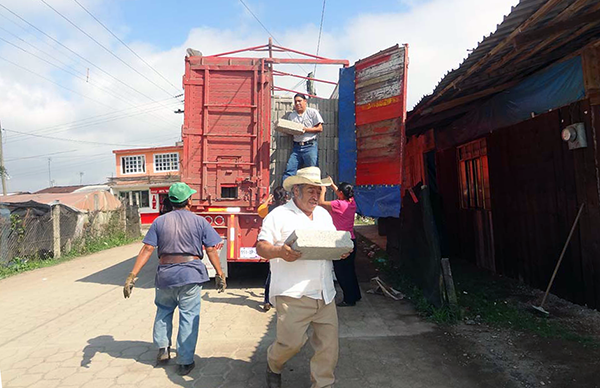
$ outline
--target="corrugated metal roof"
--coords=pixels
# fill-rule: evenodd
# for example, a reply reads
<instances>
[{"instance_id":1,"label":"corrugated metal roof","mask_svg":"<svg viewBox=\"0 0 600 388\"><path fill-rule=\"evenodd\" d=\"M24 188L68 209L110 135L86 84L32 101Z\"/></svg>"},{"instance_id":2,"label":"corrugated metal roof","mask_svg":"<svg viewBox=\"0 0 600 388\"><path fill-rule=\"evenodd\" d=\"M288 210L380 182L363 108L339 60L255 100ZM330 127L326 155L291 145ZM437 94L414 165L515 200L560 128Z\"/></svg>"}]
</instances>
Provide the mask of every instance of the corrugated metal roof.
<instances>
[{"instance_id":1,"label":"corrugated metal roof","mask_svg":"<svg viewBox=\"0 0 600 388\"><path fill-rule=\"evenodd\" d=\"M55 186L46 188L35 192L35 194L58 193L71 193L75 191L84 187L86 186L84 185L73 185L71 186Z\"/></svg>"},{"instance_id":2,"label":"corrugated metal roof","mask_svg":"<svg viewBox=\"0 0 600 388\"><path fill-rule=\"evenodd\" d=\"M594 17L600 10L600 0L521 0L504 19L495 32L484 38L458 68L450 71L438 84L431 95L423 97L409 114L408 129L418 127L420 119L434 113L436 106L461 98L467 99L471 95L519 81L544 68L571 55L591 42L600 38L600 17ZM539 32L545 33L539 37ZM484 97L490 98L491 94Z\"/></svg>"}]
</instances>

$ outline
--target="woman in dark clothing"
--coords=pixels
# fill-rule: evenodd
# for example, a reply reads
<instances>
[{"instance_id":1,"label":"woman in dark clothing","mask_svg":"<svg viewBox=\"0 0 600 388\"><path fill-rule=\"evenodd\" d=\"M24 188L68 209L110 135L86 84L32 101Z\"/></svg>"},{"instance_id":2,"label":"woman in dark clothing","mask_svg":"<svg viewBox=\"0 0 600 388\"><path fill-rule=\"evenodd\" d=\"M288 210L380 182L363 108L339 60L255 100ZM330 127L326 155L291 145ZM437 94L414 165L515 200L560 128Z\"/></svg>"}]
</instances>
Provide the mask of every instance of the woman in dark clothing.
<instances>
[{"instance_id":1,"label":"woman in dark clothing","mask_svg":"<svg viewBox=\"0 0 600 388\"><path fill-rule=\"evenodd\" d=\"M333 201L325 201L325 189L322 190L319 204L330 212L334 224L338 230L350 232L354 245L354 249L346 259L333 261L335 275L343 292L343 301L337 304L339 307L354 306L361 297L361 293L355 271L356 241L354 233L354 222L356 211L353 188L349 183L342 182L338 188L334 183L331 186L335 192L338 199Z\"/></svg>"}]
</instances>

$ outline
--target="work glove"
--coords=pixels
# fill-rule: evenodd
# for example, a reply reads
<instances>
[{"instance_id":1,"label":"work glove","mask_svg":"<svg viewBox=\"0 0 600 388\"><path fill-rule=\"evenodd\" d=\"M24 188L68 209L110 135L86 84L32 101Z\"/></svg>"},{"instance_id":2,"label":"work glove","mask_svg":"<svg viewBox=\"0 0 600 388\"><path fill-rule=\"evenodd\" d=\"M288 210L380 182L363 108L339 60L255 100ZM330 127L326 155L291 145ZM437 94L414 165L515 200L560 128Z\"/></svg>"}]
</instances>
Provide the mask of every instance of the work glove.
<instances>
[{"instance_id":1,"label":"work glove","mask_svg":"<svg viewBox=\"0 0 600 388\"><path fill-rule=\"evenodd\" d=\"M221 276L217 274L216 276L215 274L215 282L216 288L218 291L220 293L225 292L224 291L227 287L225 276Z\"/></svg>"},{"instance_id":2,"label":"work glove","mask_svg":"<svg viewBox=\"0 0 600 388\"><path fill-rule=\"evenodd\" d=\"M131 294L136 280L136 276L134 273L130 273L127 278L123 289L124 297L125 298L129 298Z\"/></svg>"}]
</instances>

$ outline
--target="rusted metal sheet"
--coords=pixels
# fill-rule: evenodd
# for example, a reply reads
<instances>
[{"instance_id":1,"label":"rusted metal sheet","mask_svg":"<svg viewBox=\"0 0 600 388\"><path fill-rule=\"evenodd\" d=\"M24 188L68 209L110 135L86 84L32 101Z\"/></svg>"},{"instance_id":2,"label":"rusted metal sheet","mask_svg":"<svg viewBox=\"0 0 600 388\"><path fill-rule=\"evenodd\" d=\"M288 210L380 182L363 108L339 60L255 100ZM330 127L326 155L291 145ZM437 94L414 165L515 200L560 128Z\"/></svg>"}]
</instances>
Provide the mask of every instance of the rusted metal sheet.
<instances>
[{"instance_id":1,"label":"rusted metal sheet","mask_svg":"<svg viewBox=\"0 0 600 388\"><path fill-rule=\"evenodd\" d=\"M357 147L356 185L400 185L402 181L402 160L405 136L404 131L406 116L406 89L407 45L400 47L397 45L356 63L355 88L355 103Z\"/></svg>"}]
</instances>

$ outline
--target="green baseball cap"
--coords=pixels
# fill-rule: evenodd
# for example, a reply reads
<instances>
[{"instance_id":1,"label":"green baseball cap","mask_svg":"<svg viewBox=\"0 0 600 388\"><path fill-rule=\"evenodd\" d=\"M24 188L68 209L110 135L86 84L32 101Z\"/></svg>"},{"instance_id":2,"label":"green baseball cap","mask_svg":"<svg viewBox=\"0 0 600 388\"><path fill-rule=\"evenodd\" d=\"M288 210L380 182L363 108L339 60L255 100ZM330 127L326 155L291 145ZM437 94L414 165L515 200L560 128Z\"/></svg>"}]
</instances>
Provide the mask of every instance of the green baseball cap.
<instances>
[{"instance_id":1,"label":"green baseball cap","mask_svg":"<svg viewBox=\"0 0 600 388\"><path fill-rule=\"evenodd\" d=\"M192 195L197 192L197 191L189 187L186 183L180 182L173 184L170 186L168 195L169 199L172 203L181 203L188 199Z\"/></svg>"}]
</instances>

